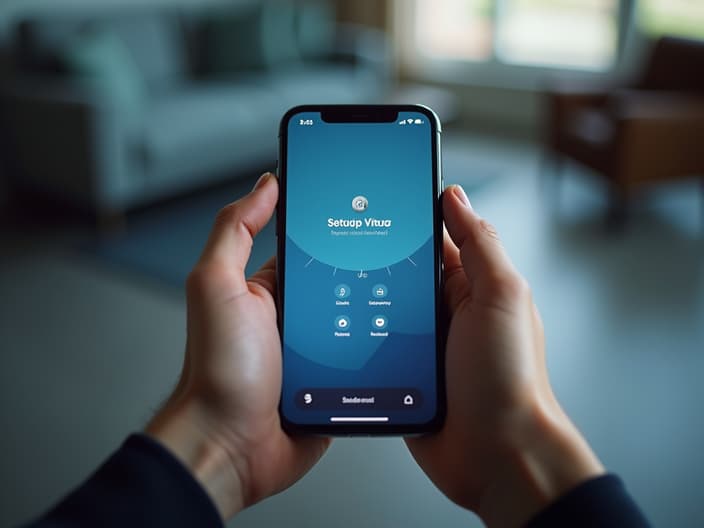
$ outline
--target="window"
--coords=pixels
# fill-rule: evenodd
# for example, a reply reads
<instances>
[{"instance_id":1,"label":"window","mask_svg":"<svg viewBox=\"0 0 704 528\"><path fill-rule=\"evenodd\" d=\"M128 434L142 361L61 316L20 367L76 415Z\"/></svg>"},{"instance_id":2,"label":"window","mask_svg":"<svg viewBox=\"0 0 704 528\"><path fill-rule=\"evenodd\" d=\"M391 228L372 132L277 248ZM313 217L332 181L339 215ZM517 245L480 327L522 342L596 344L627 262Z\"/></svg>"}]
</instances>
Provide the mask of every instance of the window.
<instances>
[{"instance_id":1,"label":"window","mask_svg":"<svg viewBox=\"0 0 704 528\"><path fill-rule=\"evenodd\" d=\"M665 34L697 38L704 38L704 0L641 0L638 4L637 12L639 23L645 32L653 36L657 36Z\"/></svg>"},{"instance_id":2,"label":"window","mask_svg":"<svg viewBox=\"0 0 704 528\"><path fill-rule=\"evenodd\" d=\"M415 0L415 33L416 53L431 59L457 59L478 62L491 62L515 65L540 66L589 70L606 70L615 62L618 45L618 16L619 0ZM673 0L658 0L665 3ZM677 0L685 3L692 0Z\"/></svg>"},{"instance_id":3,"label":"window","mask_svg":"<svg viewBox=\"0 0 704 528\"><path fill-rule=\"evenodd\" d=\"M492 0L418 0L415 18L415 32L419 51L431 58L439 58L479 60L489 59L492 54L493 28L492 17Z\"/></svg>"}]
</instances>

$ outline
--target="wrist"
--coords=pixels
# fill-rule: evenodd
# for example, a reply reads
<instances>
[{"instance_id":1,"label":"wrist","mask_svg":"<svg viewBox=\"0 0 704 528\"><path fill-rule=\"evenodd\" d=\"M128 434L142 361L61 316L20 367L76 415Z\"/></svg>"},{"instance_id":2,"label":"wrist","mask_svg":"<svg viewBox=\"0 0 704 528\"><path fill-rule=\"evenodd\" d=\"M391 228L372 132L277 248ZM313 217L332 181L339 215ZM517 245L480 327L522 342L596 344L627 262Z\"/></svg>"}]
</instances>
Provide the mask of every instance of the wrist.
<instances>
[{"instance_id":1,"label":"wrist","mask_svg":"<svg viewBox=\"0 0 704 528\"><path fill-rule=\"evenodd\" d=\"M177 403L171 402L158 412L146 428L145 432L166 447L187 468L208 494L225 521L243 509L245 504L244 491L238 467L245 463L243 458L238 457L229 451L209 433L206 416L196 402L182 400Z\"/></svg>"},{"instance_id":2,"label":"wrist","mask_svg":"<svg viewBox=\"0 0 704 528\"><path fill-rule=\"evenodd\" d=\"M523 421L523 426L518 429L520 433L514 435L504 444L500 455L501 465L495 473L495 477L486 488L481 498L478 513L488 527L520 526L561 496L584 481L605 473L604 468L585 440L563 412L556 406L549 410L537 406Z\"/></svg>"}]
</instances>

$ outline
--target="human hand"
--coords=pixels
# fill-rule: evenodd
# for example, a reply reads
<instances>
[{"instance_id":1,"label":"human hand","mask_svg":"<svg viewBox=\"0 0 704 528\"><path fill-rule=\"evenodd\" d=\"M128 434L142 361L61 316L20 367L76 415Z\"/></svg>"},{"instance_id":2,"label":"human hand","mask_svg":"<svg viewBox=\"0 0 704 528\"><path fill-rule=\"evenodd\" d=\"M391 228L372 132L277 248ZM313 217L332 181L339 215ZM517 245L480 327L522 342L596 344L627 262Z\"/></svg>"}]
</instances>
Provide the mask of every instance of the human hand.
<instances>
[{"instance_id":1,"label":"human hand","mask_svg":"<svg viewBox=\"0 0 704 528\"><path fill-rule=\"evenodd\" d=\"M278 197L278 180L271 174L264 174L250 194L224 208L219 214L203 253L187 280L187 298L188 310L186 355L180 380L173 394L148 426L147 432L165 445L191 470L213 499L224 519L228 518L243 508L286 488L302 477L321 457L330 443L329 439L314 437L290 437L281 430L278 408L281 388L282 364L275 303L276 277L275 262L273 258L247 281L244 273L254 238L272 216Z\"/></svg>"},{"instance_id":2,"label":"human hand","mask_svg":"<svg viewBox=\"0 0 704 528\"><path fill-rule=\"evenodd\" d=\"M583 438L560 407L550 387L545 363L543 327L527 283L515 269L503 248L494 229L474 212L461 186L451 186L443 194L443 211L447 231L444 243L445 271L445 297L451 320L446 347L447 418L442 430L430 436L406 439L413 457L443 493L456 503L475 512L490 526L519 526L559 496L586 479L603 473L604 469Z\"/></svg>"}]
</instances>

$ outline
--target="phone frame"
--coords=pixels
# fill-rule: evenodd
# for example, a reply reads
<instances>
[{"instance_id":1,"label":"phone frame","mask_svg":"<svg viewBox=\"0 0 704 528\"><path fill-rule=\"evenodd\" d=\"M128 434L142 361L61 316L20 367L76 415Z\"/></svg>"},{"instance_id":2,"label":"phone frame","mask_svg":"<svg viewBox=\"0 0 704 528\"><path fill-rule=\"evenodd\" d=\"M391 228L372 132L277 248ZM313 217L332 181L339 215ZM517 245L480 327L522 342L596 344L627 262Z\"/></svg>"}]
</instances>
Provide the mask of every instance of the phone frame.
<instances>
[{"instance_id":1,"label":"phone frame","mask_svg":"<svg viewBox=\"0 0 704 528\"><path fill-rule=\"evenodd\" d=\"M283 335L285 272L283 264L285 260L288 126L290 120L294 115L305 112L319 112L325 122L390 122L396 120L399 112L417 112L426 116L431 128L433 184L433 198L435 282L436 348L436 373L437 403L435 416L429 422L408 424L388 423L303 424L290 421L284 415L280 400L279 412L283 430L293 434L304 433L331 436L348 436L357 435L366 436L401 435L406 436L423 434L439 430L443 425L446 413L445 361L446 319L443 298L443 223L441 209L441 196L444 185L441 162L441 123L434 111L424 105L407 104L403 105L300 105L289 109L281 119L279 130L279 158L277 166L279 185L279 197L276 214L277 256L276 263L278 316L277 320L281 342L283 359L284 348Z\"/></svg>"}]
</instances>

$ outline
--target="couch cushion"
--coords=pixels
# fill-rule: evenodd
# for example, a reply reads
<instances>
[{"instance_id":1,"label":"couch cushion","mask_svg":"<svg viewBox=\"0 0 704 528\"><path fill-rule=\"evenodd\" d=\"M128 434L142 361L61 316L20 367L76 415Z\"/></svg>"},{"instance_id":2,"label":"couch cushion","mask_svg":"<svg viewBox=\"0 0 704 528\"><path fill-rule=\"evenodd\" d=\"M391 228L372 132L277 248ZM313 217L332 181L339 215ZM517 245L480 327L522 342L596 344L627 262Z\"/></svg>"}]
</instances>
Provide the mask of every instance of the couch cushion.
<instances>
[{"instance_id":1,"label":"couch cushion","mask_svg":"<svg viewBox=\"0 0 704 528\"><path fill-rule=\"evenodd\" d=\"M158 92L184 79L187 73L187 58L179 18L167 11L154 11L139 9L130 12L96 11L89 10L38 16L24 21L19 26L17 47L18 59L23 68L35 71L57 70L63 63L56 58L75 38L88 29L99 27L108 30L125 45L150 92Z\"/></svg>"},{"instance_id":2,"label":"couch cushion","mask_svg":"<svg viewBox=\"0 0 704 528\"><path fill-rule=\"evenodd\" d=\"M264 56L268 66L273 69L283 64L288 65L300 62L301 58L296 31L296 17L297 7L292 1L282 2L278 0L270 0L263 3L263 13L260 37L260 41L264 51ZM277 37L272 38L273 34Z\"/></svg>"},{"instance_id":3,"label":"couch cushion","mask_svg":"<svg viewBox=\"0 0 704 528\"><path fill-rule=\"evenodd\" d=\"M216 9L207 15L203 23L201 39L203 68L207 74L226 75L241 72L260 72L295 63L300 63L299 40L296 30L297 17L295 5L291 2L278 0L270 1Z\"/></svg>"},{"instance_id":4,"label":"couch cushion","mask_svg":"<svg viewBox=\"0 0 704 528\"><path fill-rule=\"evenodd\" d=\"M63 71L63 65L56 53L64 48L86 24L88 18L79 16L51 16L43 15L23 20L18 23L15 35L14 51L16 55L16 64L24 73L56 73Z\"/></svg>"},{"instance_id":5,"label":"couch cushion","mask_svg":"<svg viewBox=\"0 0 704 528\"><path fill-rule=\"evenodd\" d=\"M110 19L110 26L123 41L132 54L150 92L159 93L172 87L176 83L183 82L187 75L187 58L183 32L177 16L167 11L163 12L137 12L127 15Z\"/></svg>"},{"instance_id":6,"label":"couch cushion","mask_svg":"<svg viewBox=\"0 0 704 528\"><path fill-rule=\"evenodd\" d=\"M147 173L153 181L183 179L198 173L204 174L235 168L242 164L251 164L253 160L264 159L274 161L276 157L277 129L280 114L272 109L277 107L274 95L253 84L212 84L200 84L183 89L159 99L144 116L145 126L144 146L147 163Z\"/></svg>"},{"instance_id":7,"label":"couch cushion","mask_svg":"<svg viewBox=\"0 0 704 528\"><path fill-rule=\"evenodd\" d=\"M334 47L336 23L335 7L331 2L320 0L308 0L300 5L295 15L295 36L300 56L303 60L316 60L330 55Z\"/></svg>"},{"instance_id":8,"label":"couch cushion","mask_svg":"<svg viewBox=\"0 0 704 528\"><path fill-rule=\"evenodd\" d=\"M90 27L76 34L60 53L62 61L69 70L95 85L100 92L119 107L120 111L136 117L142 110L146 97L146 87L132 55L123 42L114 32L103 27Z\"/></svg>"},{"instance_id":9,"label":"couch cushion","mask_svg":"<svg viewBox=\"0 0 704 528\"><path fill-rule=\"evenodd\" d=\"M229 81L194 83L154 100L144 115L144 150L148 179L147 184L161 185L169 181L176 185L198 173L206 179L208 173L250 167L258 160L273 163L276 157L278 124L285 111L294 106L307 103L373 103L380 92L374 75L349 66L331 64L314 68L280 70L276 74L240 76Z\"/></svg>"},{"instance_id":10,"label":"couch cushion","mask_svg":"<svg viewBox=\"0 0 704 528\"><path fill-rule=\"evenodd\" d=\"M225 10L218 10L207 15L203 22L201 32L203 69L206 74L226 75L238 72L264 71L267 66L264 50L261 43L263 8L259 5L249 5Z\"/></svg>"}]
</instances>

